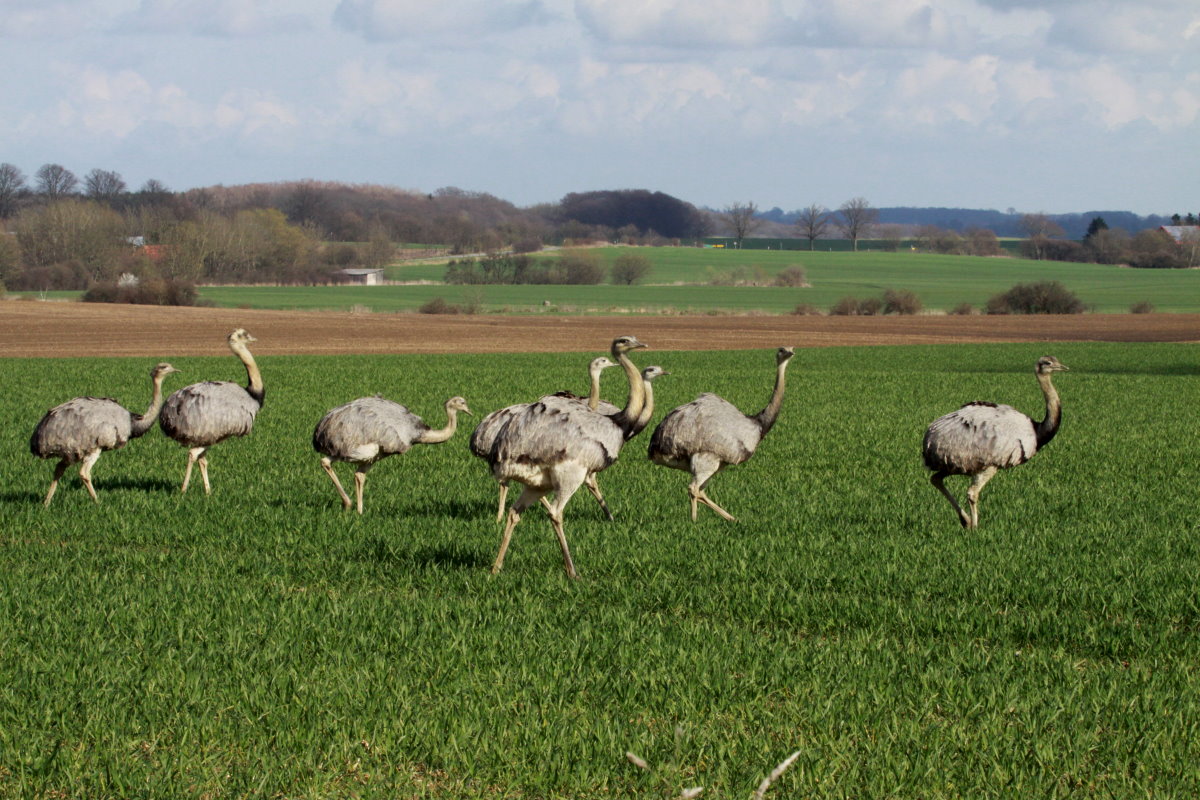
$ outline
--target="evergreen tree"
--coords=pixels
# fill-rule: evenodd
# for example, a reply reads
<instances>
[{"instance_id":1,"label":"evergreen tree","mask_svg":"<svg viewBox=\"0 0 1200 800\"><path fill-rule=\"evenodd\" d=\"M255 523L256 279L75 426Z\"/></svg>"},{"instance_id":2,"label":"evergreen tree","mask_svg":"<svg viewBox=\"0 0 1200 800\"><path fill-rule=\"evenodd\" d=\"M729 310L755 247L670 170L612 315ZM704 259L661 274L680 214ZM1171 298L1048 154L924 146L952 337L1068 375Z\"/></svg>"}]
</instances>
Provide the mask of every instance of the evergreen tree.
<instances>
[{"instance_id":1,"label":"evergreen tree","mask_svg":"<svg viewBox=\"0 0 1200 800\"><path fill-rule=\"evenodd\" d=\"M1092 219L1087 229L1084 239L1085 243L1089 242L1096 234L1103 230L1108 230L1109 227L1101 216L1097 216Z\"/></svg>"}]
</instances>

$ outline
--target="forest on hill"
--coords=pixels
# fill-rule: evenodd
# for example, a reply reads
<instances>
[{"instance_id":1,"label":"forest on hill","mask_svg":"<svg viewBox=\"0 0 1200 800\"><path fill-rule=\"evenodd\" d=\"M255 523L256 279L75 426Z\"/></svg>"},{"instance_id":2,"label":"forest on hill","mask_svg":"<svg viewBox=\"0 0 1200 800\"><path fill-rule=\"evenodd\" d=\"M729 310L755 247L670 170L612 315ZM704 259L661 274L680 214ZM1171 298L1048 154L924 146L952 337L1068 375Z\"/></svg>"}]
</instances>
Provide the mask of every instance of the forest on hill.
<instances>
[{"instance_id":1,"label":"forest on hill","mask_svg":"<svg viewBox=\"0 0 1200 800\"><path fill-rule=\"evenodd\" d=\"M167 302L186 301L191 294L170 283L328 283L342 280L345 267L379 267L395 259L401 245L419 244L438 254L533 252L545 246L602 242L645 245L701 245L706 235L732 235L739 247L753 235L816 239L850 239L853 249L868 238L944 254L998 255L996 236L1023 235L1022 254L1029 258L1170 267L1195 265L1200 249L1194 242L1183 252L1156 228L1167 219L1120 213L1053 215L950 209L873 208L865 198L854 198L833 211L816 203L798 212L761 211L752 203L734 203L722 210L705 209L659 191L624 189L569 193L558 202L522 207L490 194L448 187L427 193L384 186L307 180L198 188L175 192L154 180L131 192L118 174L95 169L81 180L57 163L42 166L31 181L11 163L0 166L0 285L23 290L85 289L100 283L111 287L122 278L158 288L141 294Z\"/></svg>"}]
</instances>

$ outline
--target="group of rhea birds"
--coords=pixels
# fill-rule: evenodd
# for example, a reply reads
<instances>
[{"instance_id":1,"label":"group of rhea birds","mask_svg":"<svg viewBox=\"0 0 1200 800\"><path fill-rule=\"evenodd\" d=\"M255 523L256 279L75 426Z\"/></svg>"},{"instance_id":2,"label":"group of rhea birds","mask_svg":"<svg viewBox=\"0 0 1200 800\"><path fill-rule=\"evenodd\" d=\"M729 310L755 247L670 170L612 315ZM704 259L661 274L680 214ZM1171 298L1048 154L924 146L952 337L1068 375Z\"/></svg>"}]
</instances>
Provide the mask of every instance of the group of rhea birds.
<instances>
[{"instance_id":1,"label":"group of rhea birds","mask_svg":"<svg viewBox=\"0 0 1200 800\"><path fill-rule=\"evenodd\" d=\"M653 381L668 373L656 365L639 370L629 354L646 346L634 336L618 336L612 343L609 357L595 358L589 365L590 393L585 397L564 391L490 412L472 432L470 451L487 462L500 490L497 521L505 524L492 572L500 572L514 529L527 509L540 502L547 511L560 546L567 576L578 578L564 531L564 507L581 486L586 486L610 521L612 516L595 477L615 462L624 444L647 428L654 412ZM93 500L98 501L90 472L103 451L115 449L146 433L157 419L164 433L189 450L181 491L187 492L194 465L198 465L206 494L211 493L206 452L227 438L249 434L265 397L262 376L248 345L257 340L240 327L228 336L228 346L246 367L247 385L224 381L205 381L185 386L163 399L163 380L177 369L165 362L151 369L152 401L144 414L133 414L111 398L77 397L49 410L37 425L29 442L34 456L59 459L43 504L49 506L67 466L78 462L80 479ZM925 433L922 452L934 486L947 498L964 528L977 527L979 492L998 470L1024 463L1053 438L1061 424L1061 403L1051 380L1054 372L1068 369L1052 356L1042 356L1034 369L1045 399L1045 417L1037 422L1011 406L974 401L932 422ZM729 522L736 519L707 495L706 485L723 468L747 461L777 420L784 399L786 370L795 353L792 347L779 347L775 355L774 387L767 406L750 416L715 394L705 393L667 413L651 434L647 456L655 463L692 474L687 488L693 522L701 503ZM472 414L465 399L457 395L446 401L447 426L435 430L401 404L376 396L357 399L328 411L316 425L311 442L345 509L353 504L334 470L334 461L354 465L355 506L361 515L366 474L378 460L407 452L413 445L447 442L457 430L457 413ZM624 408L600 400L600 372L618 365L625 374L629 390ZM950 474L970 477L965 510L943 482ZM515 481L523 488L506 513L508 486Z\"/></svg>"}]
</instances>

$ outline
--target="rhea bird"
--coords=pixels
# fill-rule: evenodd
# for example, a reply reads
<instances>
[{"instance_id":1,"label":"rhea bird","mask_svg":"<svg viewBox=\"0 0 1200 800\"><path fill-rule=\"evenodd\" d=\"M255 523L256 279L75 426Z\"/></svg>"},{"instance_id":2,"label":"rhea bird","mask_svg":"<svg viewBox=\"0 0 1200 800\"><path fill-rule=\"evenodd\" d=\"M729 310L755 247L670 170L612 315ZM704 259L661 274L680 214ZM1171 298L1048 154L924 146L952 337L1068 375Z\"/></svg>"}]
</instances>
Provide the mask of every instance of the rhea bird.
<instances>
[{"instance_id":1,"label":"rhea bird","mask_svg":"<svg viewBox=\"0 0 1200 800\"><path fill-rule=\"evenodd\" d=\"M257 340L241 327L229 334L227 342L231 350L242 362L247 372L248 383L245 387L229 381L208 381L192 384L176 391L168 398L159 415L160 424L165 434L188 449L188 460L181 492L187 492L194 464L198 464L206 494L211 494L206 453L209 448L231 437L249 435L264 398L264 387L260 371L247 345Z\"/></svg>"},{"instance_id":2,"label":"rhea bird","mask_svg":"<svg viewBox=\"0 0 1200 800\"><path fill-rule=\"evenodd\" d=\"M405 453L415 444L434 444L448 441L457 430L457 412L471 414L465 399L459 395L449 398L444 405L448 420L444 429L433 429L418 416L402 405L378 396L360 398L330 410L317 424L312 439L313 448L322 455L321 466L332 480L345 509L351 508L351 501L334 471L333 461L349 462L355 466L354 478L357 513L363 514L363 494L367 472L376 463L386 457Z\"/></svg>"},{"instance_id":3,"label":"rhea bird","mask_svg":"<svg viewBox=\"0 0 1200 800\"><path fill-rule=\"evenodd\" d=\"M477 426L471 437L469 444L472 453L481 458L488 459L498 433L511 417L528 408L529 404L517 404L492 412ZM611 416L620 412L618 407L600 398L600 374L602 370L618 365L606 357L598 357L589 364L590 392L586 398L567 391L545 396L569 399L586 404L589 410ZM653 413L652 381L663 375L670 375L661 366L644 367L641 374L644 381L646 398L641 415L628 435L630 439L647 426ZM589 473L584 483L608 520L612 521L614 517L603 496L594 473ZM497 523L504 521L508 484L504 481L500 482ZM540 502L548 511L551 503L544 495Z\"/></svg>"},{"instance_id":4,"label":"rhea bird","mask_svg":"<svg viewBox=\"0 0 1200 800\"><path fill-rule=\"evenodd\" d=\"M948 499L964 528L972 529L978 526L978 505L980 492L999 470L1024 463L1054 438L1061 424L1061 402L1052 381L1052 373L1069 369L1053 356L1042 356L1036 362L1035 373L1045 399L1045 417L1039 422L1010 406L986 402L971 402L929 424L923 440L923 456L926 467L934 472L930 482ZM960 505L943 483L949 475L964 475L972 478L967 493L969 515Z\"/></svg>"},{"instance_id":5,"label":"rhea bird","mask_svg":"<svg viewBox=\"0 0 1200 800\"><path fill-rule=\"evenodd\" d=\"M652 384L659 377L670 374L660 366L652 365L641 370L644 394L644 402L641 413L625 435L627 441L635 437L648 426L654 410L654 404ZM605 500L599 487L595 472L589 474L583 483L597 502L608 520L612 521L614 517ZM589 402L589 409L610 416L620 413L620 409L614 405L605 401L600 401L594 408ZM542 503L549 509L549 502L543 496Z\"/></svg>"},{"instance_id":6,"label":"rhea bird","mask_svg":"<svg viewBox=\"0 0 1200 800\"><path fill-rule=\"evenodd\" d=\"M488 460L497 481L514 480L524 485L521 494L509 509L497 556L491 570L495 574L501 570L512 534L524 511L550 493L555 496L547 508L561 551L568 578L578 578L564 530L563 513L566 504L588 477L603 470L615 462L622 446L639 420L645 401L645 389L641 374L629 358L628 352L646 346L633 336L620 336L611 343L611 355L624 370L630 387L626 405L613 415L591 410L578 400L556 396L543 397L511 417L498 433Z\"/></svg>"},{"instance_id":7,"label":"rhea bird","mask_svg":"<svg viewBox=\"0 0 1200 800\"><path fill-rule=\"evenodd\" d=\"M530 403L522 403L505 407L492 412L483 418L473 431L468 444L473 455L483 459L489 459L498 434L508 421L528 408ZM599 409L601 403L600 394L600 377L603 370L618 365L607 357L602 356L592 360L589 365L590 391L585 400L588 408L594 411ZM496 521L500 523L504 518L508 489L508 480L501 480L499 484L499 497ZM578 395L568 392L558 392L558 396L581 400ZM612 409L608 413L615 413L618 409L610 404L604 404ZM601 501L602 506L608 515L608 510Z\"/></svg>"},{"instance_id":8,"label":"rhea bird","mask_svg":"<svg viewBox=\"0 0 1200 800\"><path fill-rule=\"evenodd\" d=\"M53 477L44 500L44 506L49 506L65 470L72 464L80 462L80 479L94 502L99 502L90 473L103 451L122 448L130 439L141 437L153 426L163 402L162 385L166 375L179 371L164 361L151 369L152 395L149 407L144 414L133 414L113 399L84 396L67 401L49 410L36 426L30 441L31 454L43 458L59 458Z\"/></svg>"},{"instance_id":9,"label":"rhea bird","mask_svg":"<svg viewBox=\"0 0 1200 800\"><path fill-rule=\"evenodd\" d=\"M793 347L780 347L777 351L774 389L767 406L755 415L747 416L732 404L715 394L706 393L668 413L652 433L647 456L656 464L688 472L693 476L688 488L692 521L697 521L699 503L703 503L724 519L733 521L737 519L707 496L705 488L710 479L728 466L744 463L754 454L762 439L773 427L781 410L785 389L785 376L787 367L795 353Z\"/></svg>"}]
</instances>

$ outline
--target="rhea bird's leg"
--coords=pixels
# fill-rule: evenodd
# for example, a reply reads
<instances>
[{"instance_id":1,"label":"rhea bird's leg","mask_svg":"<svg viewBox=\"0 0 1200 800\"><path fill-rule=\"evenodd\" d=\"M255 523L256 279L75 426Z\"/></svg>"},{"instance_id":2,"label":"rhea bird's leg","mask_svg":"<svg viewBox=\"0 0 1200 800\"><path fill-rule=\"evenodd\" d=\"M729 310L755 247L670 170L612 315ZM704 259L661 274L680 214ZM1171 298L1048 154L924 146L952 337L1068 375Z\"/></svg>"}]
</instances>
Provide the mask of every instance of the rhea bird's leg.
<instances>
[{"instance_id":1,"label":"rhea bird's leg","mask_svg":"<svg viewBox=\"0 0 1200 800\"><path fill-rule=\"evenodd\" d=\"M371 463L360 463L354 474L356 497L357 513L363 514L363 495L367 471L371 468Z\"/></svg>"},{"instance_id":2,"label":"rhea bird's leg","mask_svg":"<svg viewBox=\"0 0 1200 800\"><path fill-rule=\"evenodd\" d=\"M599 487L595 473L589 473L584 483L586 487L595 499L608 520L612 521L614 517L606 503Z\"/></svg>"},{"instance_id":3,"label":"rhea bird's leg","mask_svg":"<svg viewBox=\"0 0 1200 800\"><path fill-rule=\"evenodd\" d=\"M341 484L332 465L332 460L327 457L323 457L320 462L322 467L331 479L340 498L344 509L349 509L351 506L351 501Z\"/></svg>"},{"instance_id":4,"label":"rhea bird's leg","mask_svg":"<svg viewBox=\"0 0 1200 800\"><path fill-rule=\"evenodd\" d=\"M203 455L207 448L205 447L195 447L188 450L188 461L182 486L181 493L186 493L190 482L193 466L199 458Z\"/></svg>"},{"instance_id":5,"label":"rhea bird's leg","mask_svg":"<svg viewBox=\"0 0 1200 800\"><path fill-rule=\"evenodd\" d=\"M552 479L554 483L555 497L549 508L550 518L563 555L564 567L567 577L571 579L577 579L578 575L571 556L563 524L563 513L566 505L577 490L586 480L589 473L578 465L563 465L560 469L555 470Z\"/></svg>"},{"instance_id":6,"label":"rhea bird's leg","mask_svg":"<svg viewBox=\"0 0 1200 800\"><path fill-rule=\"evenodd\" d=\"M62 459L57 464L47 493L44 500L44 508L50 505L59 483L69 464L66 459Z\"/></svg>"},{"instance_id":7,"label":"rhea bird's leg","mask_svg":"<svg viewBox=\"0 0 1200 800\"><path fill-rule=\"evenodd\" d=\"M504 522L506 501L508 491L508 486L507 482L501 482L499 485L499 494L498 509L496 519L497 524Z\"/></svg>"},{"instance_id":8,"label":"rhea bird's leg","mask_svg":"<svg viewBox=\"0 0 1200 800\"><path fill-rule=\"evenodd\" d=\"M507 550L511 541L513 531L520 519L523 511L545 497L546 490L536 489L529 487L525 487L512 506L508 510L507 519L496 558L491 568L491 574L497 574L501 571Z\"/></svg>"},{"instance_id":9,"label":"rhea bird's leg","mask_svg":"<svg viewBox=\"0 0 1200 800\"><path fill-rule=\"evenodd\" d=\"M930 479L932 484L949 502L958 516L961 525L965 528L971 528L971 521L970 517L961 507L953 495L944 485L944 479L950 474L944 471L938 471L933 474Z\"/></svg>"},{"instance_id":10,"label":"rhea bird's leg","mask_svg":"<svg viewBox=\"0 0 1200 800\"><path fill-rule=\"evenodd\" d=\"M101 450L94 450L86 455L82 461L80 469L80 478L88 492L94 502L99 503L91 478L91 469L101 455Z\"/></svg>"},{"instance_id":11,"label":"rhea bird's leg","mask_svg":"<svg viewBox=\"0 0 1200 800\"><path fill-rule=\"evenodd\" d=\"M697 502L702 503L710 508L721 517L729 521L737 521L734 517L709 498L704 489L707 483L721 468L721 462L716 457L705 454L700 454L692 458L691 469L693 480L688 488L691 501L692 520L697 521Z\"/></svg>"},{"instance_id":12,"label":"rhea bird's leg","mask_svg":"<svg viewBox=\"0 0 1200 800\"><path fill-rule=\"evenodd\" d=\"M211 495L211 487L208 475L208 463L205 455L203 451L197 459L197 463L200 468L201 475L206 495Z\"/></svg>"},{"instance_id":13,"label":"rhea bird's leg","mask_svg":"<svg viewBox=\"0 0 1200 800\"><path fill-rule=\"evenodd\" d=\"M967 492L967 496L971 515L969 528L976 528L978 524L978 506L979 496L983 488L997 472L998 468L994 466L989 466L982 471L974 475L972 482Z\"/></svg>"}]
</instances>

